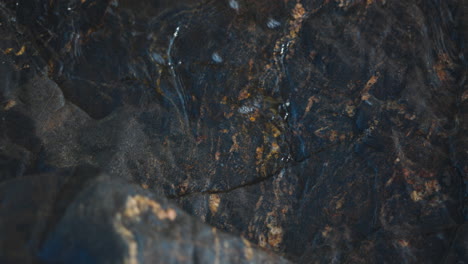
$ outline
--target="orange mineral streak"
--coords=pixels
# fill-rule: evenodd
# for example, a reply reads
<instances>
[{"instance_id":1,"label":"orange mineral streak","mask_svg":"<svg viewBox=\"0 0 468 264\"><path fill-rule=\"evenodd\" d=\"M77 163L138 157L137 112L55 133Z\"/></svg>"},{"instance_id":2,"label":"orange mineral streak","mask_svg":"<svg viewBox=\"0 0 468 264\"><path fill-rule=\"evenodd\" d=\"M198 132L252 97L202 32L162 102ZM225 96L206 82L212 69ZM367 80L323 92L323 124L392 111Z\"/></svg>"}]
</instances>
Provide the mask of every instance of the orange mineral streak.
<instances>
[{"instance_id":1,"label":"orange mineral streak","mask_svg":"<svg viewBox=\"0 0 468 264\"><path fill-rule=\"evenodd\" d=\"M129 196L127 199L124 212L123 211L123 216L131 219L135 219L139 220L140 215L149 212L153 213L158 219L163 220L167 219L172 221L176 219L177 214L175 210L171 208L163 209L161 205L155 201L150 199L147 197L140 195L133 196Z\"/></svg>"}]
</instances>

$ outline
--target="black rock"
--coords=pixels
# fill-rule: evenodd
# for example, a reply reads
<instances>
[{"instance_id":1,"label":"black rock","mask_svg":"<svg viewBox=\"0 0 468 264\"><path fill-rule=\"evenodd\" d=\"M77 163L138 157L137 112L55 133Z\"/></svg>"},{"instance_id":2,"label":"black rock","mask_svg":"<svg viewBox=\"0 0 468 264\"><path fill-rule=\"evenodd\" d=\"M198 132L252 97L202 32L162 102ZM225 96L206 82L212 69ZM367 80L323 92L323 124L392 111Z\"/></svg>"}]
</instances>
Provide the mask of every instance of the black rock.
<instances>
[{"instance_id":1,"label":"black rock","mask_svg":"<svg viewBox=\"0 0 468 264\"><path fill-rule=\"evenodd\" d=\"M278 263L291 261L301 263L467 263L468 161L468 96L466 80L466 1L302 0L271 1L263 0L189 1L27 0L0 2L0 263Z\"/></svg>"}]
</instances>

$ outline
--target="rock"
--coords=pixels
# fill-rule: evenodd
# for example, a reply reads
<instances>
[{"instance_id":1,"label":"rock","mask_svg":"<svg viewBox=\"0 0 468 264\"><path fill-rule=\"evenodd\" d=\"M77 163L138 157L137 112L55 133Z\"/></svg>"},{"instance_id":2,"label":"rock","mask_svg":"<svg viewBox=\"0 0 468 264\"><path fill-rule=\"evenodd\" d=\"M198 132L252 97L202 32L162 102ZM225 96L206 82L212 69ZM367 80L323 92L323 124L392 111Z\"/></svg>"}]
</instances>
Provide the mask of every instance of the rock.
<instances>
[{"instance_id":1,"label":"rock","mask_svg":"<svg viewBox=\"0 0 468 264\"><path fill-rule=\"evenodd\" d=\"M287 261L262 251L246 240L220 231L201 222L178 208L176 204L169 202L164 198L155 196L136 185L129 185L101 174L91 166L80 166L75 169L58 173L39 175L33 175L3 183L0 187L2 195L2 209L0 213L2 217L2 233L13 239L2 245L5 250L0 259L4 263L30 263L40 261L48 263L137 263L144 262L153 263L163 260L168 263L190 262L199 263L211 262L226 263L250 262L255 263L288 263ZM17 200L14 192L23 194ZM18 228L7 228L15 225Z\"/></svg>"},{"instance_id":2,"label":"rock","mask_svg":"<svg viewBox=\"0 0 468 264\"><path fill-rule=\"evenodd\" d=\"M26 0L0 4L0 215L0 262L97 263L211 262L216 263L262 262L335 263L467 263L465 248L468 191L466 55L465 1L319 1L315 0L279 1L131 1Z\"/></svg>"}]
</instances>

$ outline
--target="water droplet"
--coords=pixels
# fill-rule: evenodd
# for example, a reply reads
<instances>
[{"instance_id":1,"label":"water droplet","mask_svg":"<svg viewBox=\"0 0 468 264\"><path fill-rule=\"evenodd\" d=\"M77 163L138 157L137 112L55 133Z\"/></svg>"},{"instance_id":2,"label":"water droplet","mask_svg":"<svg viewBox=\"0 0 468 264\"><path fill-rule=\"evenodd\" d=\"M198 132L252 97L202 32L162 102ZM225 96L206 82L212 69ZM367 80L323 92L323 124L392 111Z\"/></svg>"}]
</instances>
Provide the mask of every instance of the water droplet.
<instances>
[{"instance_id":1,"label":"water droplet","mask_svg":"<svg viewBox=\"0 0 468 264\"><path fill-rule=\"evenodd\" d=\"M212 60L217 63L221 63L223 60L221 56L216 52L215 51L212 55Z\"/></svg>"},{"instance_id":2,"label":"water droplet","mask_svg":"<svg viewBox=\"0 0 468 264\"><path fill-rule=\"evenodd\" d=\"M236 10L237 12L239 9L239 3L235 0L229 0L229 4L231 8Z\"/></svg>"},{"instance_id":3,"label":"water droplet","mask_svg":"<svg viewBox=\"0 0 468 264\"><path fill-rule=\"evenodd\" d=\"M180 30L180 26L178 26L175 31L173 35L173 36L175 39L178 35Z\"/></svg>"},{"instance_id":4,"label":"water droplet","mask_svg":"<svg viewBox=\"0 0 468 264\"><path fill-rule=\"evenodd\" d=\"M165 64L164 58L159 54L154 52L154 53L151 54L152 59L159 64Z\"/></svg>"},{"instance_id":5,"label":"water droplet","mask_svg":"<svg viewBox=\"0 0 468 264\"><path fill-rule=\"evenodd\" d=\"M281 25L282 24L278 21L272 18L270 18L267 23L267 26L272 29L277 27Z\"/></svg>"}]
</instances>

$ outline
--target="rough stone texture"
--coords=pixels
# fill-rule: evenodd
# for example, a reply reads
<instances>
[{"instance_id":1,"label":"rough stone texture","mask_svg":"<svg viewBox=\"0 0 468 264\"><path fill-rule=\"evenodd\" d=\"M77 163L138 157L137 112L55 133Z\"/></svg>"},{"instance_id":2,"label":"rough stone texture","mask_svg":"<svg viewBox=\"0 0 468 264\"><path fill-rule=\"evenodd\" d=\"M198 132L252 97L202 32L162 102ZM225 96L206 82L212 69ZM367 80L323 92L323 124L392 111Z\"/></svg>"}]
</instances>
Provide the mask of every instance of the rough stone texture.
<instances>
[{"instance_id":1,"label":"rough stone texture","mask_svg":"<svg viewBox=\"0 0 468 264\"><path fill-rule=\"evenodd\" d=\"M0 212L1 220L0 231L12 240L2 240L1 248L7 253L0 256L2 263L68 263L239 263L245 262L258 263L288 263L287 261L262 251L243 238L232 236L200 222L165 199L154 195L138 186L119 181L103 175L91 167L81 166L75 169L56 174L33 175L13 180L0 186L2 205Z\"/></svg>"},{"instance_id":2,"label":"rough stone texture","mask_svg":"<svg viewBox=\"0 0 468 264\"><path fill-rule=\"evenodd\" d=\"M273 263L468 263L467 227L468 211L468 104L466 47L468 5L466 1L314 0L138 1L70 0L65 1L25 0L0 2L0 220L0 263Z\"/></svg>"}]
</instances>

